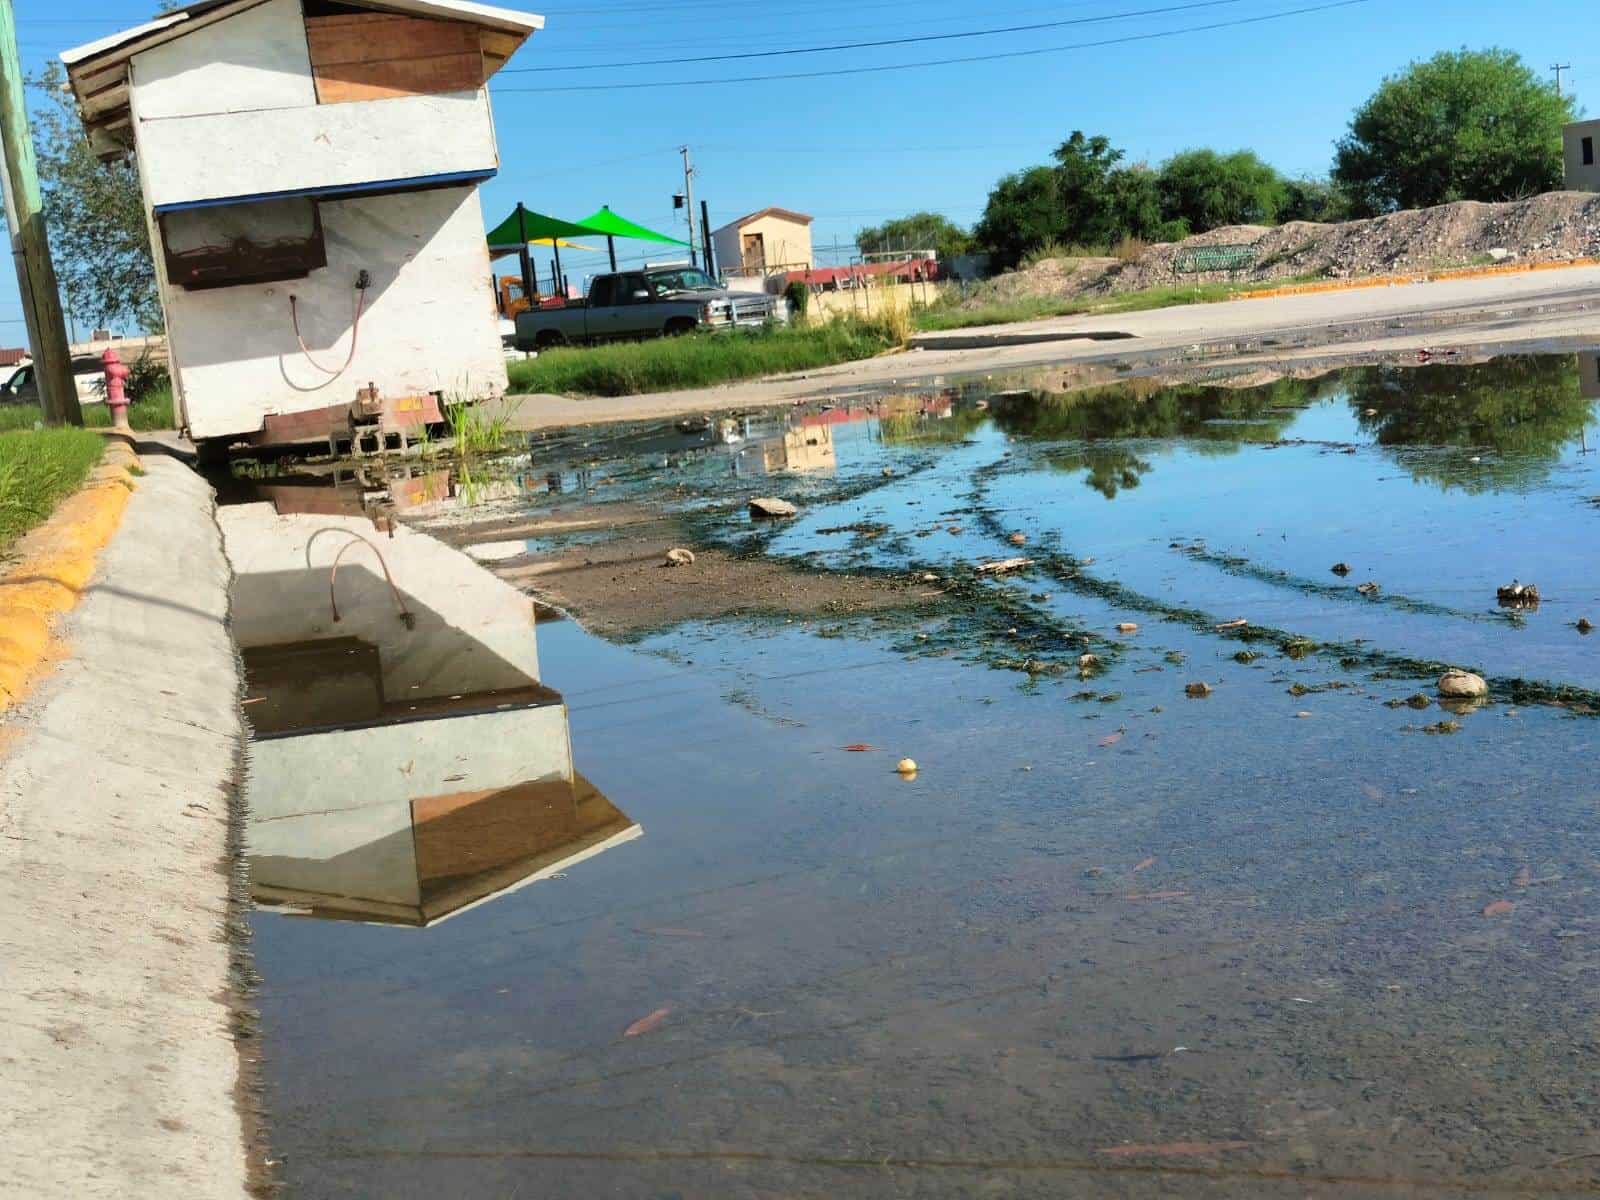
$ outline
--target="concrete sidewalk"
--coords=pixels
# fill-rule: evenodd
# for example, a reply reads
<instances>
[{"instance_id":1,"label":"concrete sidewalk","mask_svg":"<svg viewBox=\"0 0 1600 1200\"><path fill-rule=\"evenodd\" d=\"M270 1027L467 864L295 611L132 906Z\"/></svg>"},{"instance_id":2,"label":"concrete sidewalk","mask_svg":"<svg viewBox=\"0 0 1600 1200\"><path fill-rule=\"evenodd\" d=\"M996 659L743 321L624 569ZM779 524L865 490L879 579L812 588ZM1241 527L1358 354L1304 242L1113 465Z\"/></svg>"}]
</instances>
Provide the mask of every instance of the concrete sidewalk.
<instances>
[{"instance_id":1,"label":"concrete sidewalk","mask_svg":"<svg viewBox=\"0 0 1600 1200\"><path fill-rule=\"evenodd\" d=\"M229 580L208 485L176 460L150 453L115 536L63 630L70 657L0 724L0 1095L0 1195L31 1198L238 1197L246 1194L248 1174L233 1018L229 935L234 776L243 738L236 659L227 628Z\"/></svg>"}]
</instances>

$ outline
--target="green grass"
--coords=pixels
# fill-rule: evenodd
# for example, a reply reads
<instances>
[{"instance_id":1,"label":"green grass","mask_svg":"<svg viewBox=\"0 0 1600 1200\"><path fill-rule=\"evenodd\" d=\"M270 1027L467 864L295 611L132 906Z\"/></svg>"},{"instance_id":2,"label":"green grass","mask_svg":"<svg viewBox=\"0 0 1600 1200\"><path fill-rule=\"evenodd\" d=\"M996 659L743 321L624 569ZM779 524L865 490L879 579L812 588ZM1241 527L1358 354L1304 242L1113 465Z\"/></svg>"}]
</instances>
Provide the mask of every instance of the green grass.
<instances>
[{"instance_id":1,"label":"green grass","mask_svg":"<svg viewBox=\"0 0 1600 1200\"><path fill-rule=\"evenodd\" d=\"M1084 314L1116 314L1185 305L1222 302L1253 292L1319 280L1319 275L1300 275L1272 280L1231 283L1224 282L1163 286L1094 298L1027 297L963 307L955 303L933 305L914 314L913 325L918 331L933 332Z\"/></svg>"},{"instance_id":2,"label":"green grass","mask_svg":"<svg viewBox=\"0 0 1600 1200\"><path fill-rule=\"evenodd\" d=\"M49 516L59 502L78 488L102 455L105 444L103 437L84 429L66 428L0 434L0 554L4 554L22 534Z\"/></svg>"},{"instance_id":3,"label":"green grass","mask_svg":"<svg viewBox=\"0 0 1600 1200\"><path fill-rule=\"evenodd\" d=\"M175 428L174 402L170 387L162 387L154 390L143 399L129 406L129 423L135 431L165 430ZM42 411L37 404L17 405L0 403L0 432L12 430L30 430L42 422ZM90 428L108 428L111 422L110 410L101 404L83 406L85 425Z\"/></svg>"},{"instance_id":4,"label":"green grass","mask_svg":"<svg viewBox=\"0 0 1600 1200\"><path fill-rule=\"evenodd\" d=\"M760 331L695 334L680 337L545 351L532 360L510 364L511 392L523 393L574 394L616 396L698 388L863 359L902 345L908 328L904 313L892 313L865 318L847 317L823 324L780 327Z\"/></svg>"}]
</instances>

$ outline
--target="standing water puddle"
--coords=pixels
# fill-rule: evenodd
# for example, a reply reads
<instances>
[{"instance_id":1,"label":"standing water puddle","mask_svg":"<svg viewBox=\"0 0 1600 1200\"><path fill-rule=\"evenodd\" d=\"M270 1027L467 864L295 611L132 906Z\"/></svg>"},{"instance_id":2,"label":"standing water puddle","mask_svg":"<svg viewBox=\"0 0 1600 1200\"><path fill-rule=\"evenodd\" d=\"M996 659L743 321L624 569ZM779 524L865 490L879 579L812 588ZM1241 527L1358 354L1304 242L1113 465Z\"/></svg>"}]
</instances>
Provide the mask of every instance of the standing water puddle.
<instances>
[{"instance_id":1,"label":"standing water puddle","mask_svg":"<svg viewBox=\"0 0 1600 1200\"><path fill-rule=\"evenodd\" d=\"M1125 384L1055 395L1041 379L984 381L836 407L533 437L512 456L397 489L393 538L313 479L276 476L223 512L249 689L255 937L270 1137L289 1196L1554 1196L1600 1191L1595 1005L1600 979L1600 816L1588 774L1600 706L1600 644L1574 627L1600 613L1593 549L1600 481L1585 429L1600 382L1592 355L1353 370L1249 386ZM1434 684L1446 665L1486 675L1487 702L1441 709ZM757 495L794 501L794 519L756 522L745 507ZM1501 607L1495 589L1516 579L1539 587L1538 606ZM519 588L580 617L537 625ZM693 549L693 566L662 565L671 546Z\"/></svg>"}]
</instances>

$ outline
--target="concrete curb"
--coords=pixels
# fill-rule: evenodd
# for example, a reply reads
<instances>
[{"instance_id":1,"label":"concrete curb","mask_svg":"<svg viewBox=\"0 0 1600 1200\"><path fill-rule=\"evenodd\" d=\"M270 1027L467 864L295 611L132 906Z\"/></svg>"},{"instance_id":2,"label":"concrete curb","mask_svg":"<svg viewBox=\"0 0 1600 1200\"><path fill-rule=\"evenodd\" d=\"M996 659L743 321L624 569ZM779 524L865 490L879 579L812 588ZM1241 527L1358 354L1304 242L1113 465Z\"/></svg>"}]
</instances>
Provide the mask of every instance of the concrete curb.
<instances>
[{"instance_id":1,"label":"concrete curb","mask_svg":"<svg viewBox=\"0 0 1600 1200\"><path fill-rule=\"evenodd\" d=\"M19 702L63 651L54 631L59 617L75 606L95 569L99 554L115 534L142 466L128 439L110 434L104 456L84 487L62 502L50 518L29 533L18 543L19 559L0 578L0 715Z\"/></svg>"},{"instance_id":2,"label":"concrete curb","mask_svg":"<svg viewBox=\"0 0 1600 1200\"><path fill-rule=\"evenodd\" d=\"M230 576L206 483L173 459L152 454L134 492L124 492L121 525L55 636L70 653L4 720L11 737L0 763L0 933L6 986L0 990L0 1159L0 1196L44 1198L244 1197L249 1183L236 1031L237 929L230 830L243 729L236 658L227 626Z\"/></svg>"}]
</instances>

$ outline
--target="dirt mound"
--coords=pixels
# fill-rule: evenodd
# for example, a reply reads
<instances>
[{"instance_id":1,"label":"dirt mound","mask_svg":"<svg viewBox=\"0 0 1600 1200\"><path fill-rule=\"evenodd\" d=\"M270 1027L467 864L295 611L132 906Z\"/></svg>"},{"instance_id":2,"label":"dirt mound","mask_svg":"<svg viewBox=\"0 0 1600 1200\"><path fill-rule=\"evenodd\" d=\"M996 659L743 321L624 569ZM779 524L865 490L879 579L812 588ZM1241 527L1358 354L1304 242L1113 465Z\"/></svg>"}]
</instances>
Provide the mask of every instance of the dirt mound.
<instances>
[{"instance_id":1,"label":"dirt mound","mask_svg":"<svg viewBox=\"0 0 1600 1200\"><path fill-rule=\"evenodd\" d=\"M1134 262L1106 258L1050 259L993 280L970 303L1029 296L1065 297L1107 295L1185 282L1333 279L1411 273L1504 261L1541 262L1600 256L1600 193L1552 192L1525 200L1495 204L1467 201L1336 224L1293 222L1278 226L1232 226L1215 229L1180 242L1152 245ZM1215 245L1251 245L1255 251L1255 265L1247 270L1176 275L1173 261L1181 251Z\"/></svg>"}]
</instances>

